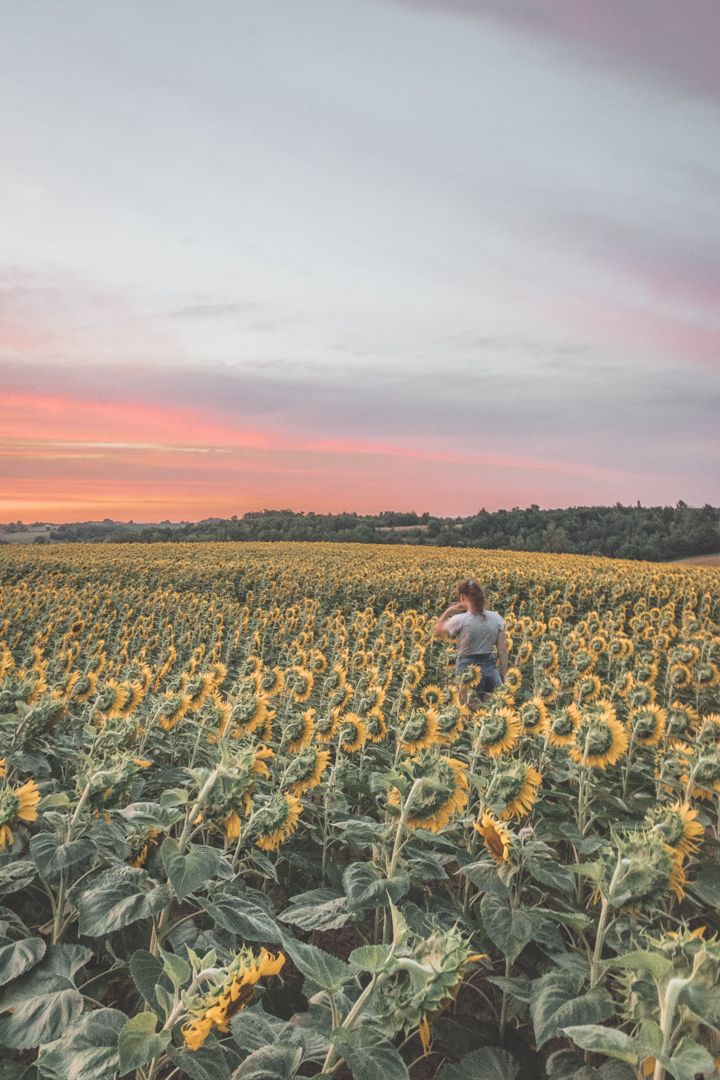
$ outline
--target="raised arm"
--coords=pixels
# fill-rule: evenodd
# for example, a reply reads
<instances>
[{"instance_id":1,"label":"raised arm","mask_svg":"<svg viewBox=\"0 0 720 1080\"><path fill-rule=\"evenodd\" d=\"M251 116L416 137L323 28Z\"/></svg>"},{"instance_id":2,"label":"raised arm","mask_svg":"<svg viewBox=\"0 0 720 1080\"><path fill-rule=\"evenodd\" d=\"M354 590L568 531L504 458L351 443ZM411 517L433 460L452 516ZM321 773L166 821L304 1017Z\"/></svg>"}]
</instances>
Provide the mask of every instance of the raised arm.
<instances>
[{"instance_id":1,"label":"raised arm","mask_svg":"<svg viewBox=\"0 0 720 1080\"><path fill-rule=\"evenodd\" d=\"M445 625L450 617L455 614L465 610L465 605L461 602L456 602L448 607L440 616L437 621L434 628L434 635L437 637L446 637L450 635Z\"/></svg>"},{"instance_id":2,"label":"raised arm","mask_svg":"<svg viewBox=\"0 0 720 1080\"><path fill-rule=\"evenodd\" d=\"M499 634L496 642L498 657L498 666L503 683L507 674L508 666L508 644L505 630L503 628Z\"/></svg>"}]
</instances>

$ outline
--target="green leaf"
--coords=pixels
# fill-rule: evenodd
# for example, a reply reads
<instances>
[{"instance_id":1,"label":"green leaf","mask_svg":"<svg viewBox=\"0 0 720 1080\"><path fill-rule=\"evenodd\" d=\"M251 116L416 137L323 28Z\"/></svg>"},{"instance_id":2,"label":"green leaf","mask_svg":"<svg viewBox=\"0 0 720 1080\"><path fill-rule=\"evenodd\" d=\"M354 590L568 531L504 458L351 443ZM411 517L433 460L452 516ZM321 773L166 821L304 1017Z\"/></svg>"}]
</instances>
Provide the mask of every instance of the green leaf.
<instances>
[{"instance_id":1,"label":"green leaf","mask_svg":"<svg viewBox=\"0 0 720 1080\"><path fill-rule=\"evenodd\" d=\"M182 817L182 811L156 802L138 802L129 805L118 812L118 815L130 823L134 829L149 828L158 828L165 832Z\"/></svg>"},{"instance_id":2,"label":"green leaf","mask_svg":"<svg viewBox=\"0 0 720 1080\"><path fill-rule=\"evenodd\" d=\"M672 961L659 953L646 950L635 950L611 959L606 963L606 967L613 968L618 967L624 970L641 971L649 971L658 982L662 982L673 970Z\"/></svg>"},{"instance_id":3,"label":"green leaf","mask_svg":"<svg viewBox=\"0 0 720 1080\"><path fill-rule=\"evenodd\" d=\"M169 1030L156 1033L158 1018L154 1012L143 1012L128 1020L120 1031L118 1038L118 1045L120 1072L124 1074L138 1068L163 1053L172 1038Z\"/></svg>"},{"instance_id":4,"label":"green leaf","mask_svg":"<svg viewBox=\"0 0 720 1080\"><path fill-rule=\"evenodd\" d=\"M492 1047L483 1047L465 1056L456 1064L445 1064L437 1074L437 1080L468 1080L474 1078L485 1080L517 1080L520 1066L516 1059L508 1051Z\"/></svg>"},{"instance_id":5,"label":"green leaf","mask_svg":"<svg viewBox=\"0 0 720 1080\"><path fill-rule=\"evenodd\" d=\"M308 903L291 906L284 912L278 916L279 921L295 925L304 930L313 930L322 931L340 928L348 923L351 917L347 909L347 902L344 896L334 898L323 903Z\"/></svg>"},{"instance_id":6,"label":"green leaf","mask_svg":"<svg viewBox=\"0 0 720 1080\"><path fill-rule=\"evenodd\" d=\"M605 989L597 987L585 994L578 994L583 981L581 976L563 971L552 971L531 983L530 1010L534 1028L536 1044L539 1048L569 1025L576 1025L580 1022L593 1023L606 1019L614 1013L613 1001Z\"/></svg>"},{"instance_id":7,"label":"green leaf","mask_svg":"<svg viewBox=\"0 0 720 1080\"><path fill-rule=\"evenodd\" d=\"M189 981L192 971L190 965L186 960L179 956L161 949L160 951L163 959L163 969L175 988L178 989Z\"/></svg>"},{"instance_id":8,"label":"green leaf","mask_svg":"<svg viewBox=\"0 0 720 1080\"><path fill-rule=\"evenodd\" d=\"M661 1060L667 1072L676 1080L695 1080L696 1074L706 1074L713 1070L714 1064L713 1058L707 1050L690 1038L683 1038L669 1059L663 1056Z\"/></svg>"},{"instance_id":9,"label":"green leaf","mask_svg":"<svg viewBox=\"0 0 720 1080\"><path fill-rule=\"evenodd\" d=\"M159 886L147 892L146 885L151 884L146 874L139 869L125 868L115 868L100 874L88 889L81 894L77 902L79 917L78 931L81 936L96 937L111 933L140 920L154 915L169 903L170 895L167 886Z\"/></svg>"},{"instance_id":10,"label":"green leaf","mask_svg":"<svg viewBox=\"0 0 720 1080\"><path fill-rule=\"evenodd\" d=\"M283 943L286 951L299 971L317 987L329 991L336 991L354 979L355 973L349 965L339 958L334 956L315 946L299 942L292 939L284 939Z\"/></svg>"},{"instance_id":11,"label":"green leaf","mask_svg":"<svg viewBox=\"0 0 720 1080\"><path fill-rule=\"evenodd\" d=\"M65 843L58 843L58 839L54 834L46 832L34 835L30 840L29 845L31 857L41 876L48 880L53 880L64 870L94 855L96 850L93 842L86 837Z\"/></svg>"},{"instance_id":12,"label":"green leaf","mask_svg":"<svg viewBox=\"0 0 720 1080\"><path fill-rule=\"evenodd\" d=\"M32 937L5 946L0 949L0 986L3 986L32 968L42 959L46 951L46 943L42 938Z\"/></svg>"},{"instance_id":13,"label":"green leaf","mask_svg":"<svg viewBox=\"0 0 720 1080\"><path fill-rule=\"evenodd\" d=\"M521 909L513 912L508 897L487 892L480 903L480 913L486 933L495 946L511 961L516 959L533 937L533 925L528 913Z\"/></svg>"},{"instance_id":14,"label":"green leaf","mask_svg":"<svg viewBox=\"0 0 720 1080\"><path fill-rule=\"evenodd\" d=\"M366 862L357 862L349 865L343 873L343 885L347 899L349 910L356 911L371 909L387 904L389 899L395 902L407 893L410 883L406 874L398 874L389 879L384 877L373 863Z\"/></svg>"},{"instance_id":15,"label":"green leaf","mask_svg":"<svg viewBox=\"0 0 720 1080\"><path fill-rule=\"evenodd\" d=\"M591 1024L565 1027L564 1031L581 1049L604 1054L635 1066L646 1056L643 1045L637 1040L618 1030L612 1028Z\"/></svg>"},{"instance_id":16,"label":"green leaf","mask_svg":"<svg viewBox=\"0 0 720 1080\"><path fill-rule=\"evenodd\" d=\"M65 1032L62 1038L42 1048L38 1058L38 1064L42 1076L50 1080L109 1080L117 1075L119 1068L117 1045L118 1034L127 1020L125 1014L113 1008L102 1008L84 1014Z\"/></svg>"},{"instance_id":17,"label":"green leaf","mask_svg":"<svg viewBox=\"0 0 720 1080\"><path fill-rule=\"evenodd\" d=\"M337 1050L344 1059L352 1074L353 1080L409 1080L409 1074L406 1064L393 1044L385 1039L373 1041L359 1032L341 1029L334 1032L331 1038Z\"/></svg>"},{"instance_id":18,"label":"green leaf","mask_svg":"<svg viewBox=\"0 0 720 1080\"><path fill-rule=\"evenodd\" d=\"M702 866L692 882L688 884L688 891L698 898L704 905L714 908L720 908L720 867L712 862Z\"/></svg>"},{"instance_id":19,"label":"green leaf","mask_svg":"<svg viewBox=\"0 0 720 1080\"><path fill-rule=\"evenodd\" d=\"M36 875L36 868L30 860L24 859L16 859L0 868L0 896L10 895L20 891L30 884Z\"/></svg>"},{"instance_id":20,"label":"green leaf","mask_svg":"<svg viewBox=\"0 0 720 1080\"><path fill-rule=\"evenodd\" d=\"M199 845L192 845L186 854L181 854L177 841L167 836L160 848L160 855L164 868L178 899L182 899L206 887L209 882L218 878L227 878L232 876L232 868L217 849Z\"/></svg>"},{"instance_id":21,"label":"green leaf","mask_svg":"<svg viewBox=\"0 0 720 1080\"><path fill-rule=\"evenodd\" d=\"M276 943L282 940L282 933L276 922L260 905L249 899L230 895L216 896L213 903L202 898L198 901L217 925L234 934L243 941L257 941Z\"/></svg>"},{"instance_id":22,"label":"green leaf","mask_svg":"<svg viewBox=\"0 0 720 1080\"><path fill-rule=\"evenodd\" d=\"M302 1060L303 1052L300 1047L276 1045L266 1046L251 1053L232 1075L232 1080L289 1080L296 1075L297 1070Z\"/></svg>"},{"instance_id":23,"label":"green leaf","mask_svg":"<svg viewBox=\"0 0 720 1080\"><path fill-rule=\"evenodd\" d=\"M267 1014L259 1003L251 1008L238 1013L230 1020L230 1027L236 1043L240 1049L246 1052L252 1052L266 1046L280 1043L303 1049L303 1061L323 1059L328 1049L328 1039L320 1032L311 1027L305 1027L282 1020Z\"/></svg>"},{"instance_id":24,"label":"green leaf","mask_svg":"<svg viewBox=\"0 0 720 1080\"><path fill-rule=\"evenodd\" d=\"M210 1037L204 1045L195 1051L168 1049L168 1056L174 1065L180 1069L181 1076L190 1080L227 1080L230 1076L230 1070L227 1057L224 1051L214 1039Z\"/></svg>"},{"instance_id":25,"label":"green leaf","mask_svg":"<svg viewBox=\"0 0 720 1080\"><path fill-rule=\"evenodd\" d=\"M137 950L131 957L129 962L130 972L136 987L144 999L152 1008L157 1008L156 987L163 972L163 964L158 957L144 950Z\"/></svg>"},{"instance_id":26,"label":"green leaf","mask_svg":"<svg viewBox=\"0 0 720 1080\"><path fill-rule=\"evenodd\" d=\"M390 945L366 945L355 948L349 957L349 963L358 970L377 973L392 965L391 949Z\"/></svg>"},{"instance_id":27,"label":"green leaf","mask_svg":"<svg viewBox=\"0 0 720 1080\"><path fill-rule=\"evenodd\" d=\"M530 999L530 981L524 977L514 977L492 976L487 978L487 981L499 987L503 992L524 1003L529 1003Z\"/></svg>"},{"instance_id":28,"label":"green leaf","mask_svg":"<svg viewBox=\"0 0 720 1080\"><path fill-rule=\"evenodd\" d=\"M13 1049L31 1049L58 1039L83 1010L83 997L69 979L51 972L42 973L36 969L25 978L7 989L0 1000L0 1011L14 1010L0 1019L0 1044Z\"/></svg>"},{"instance_id":29,"label":"green leaf","mask_svg":"<svg viewBox=\"0 0 720 1080\"><path fill-rule=\"evenodd\" d=\"M77 971L88 963L92 956L92 951L84 946L76 945L62 945L50 946L42 963L42 972L52 972L72 980Z\"/></svg>"}]
</instances>

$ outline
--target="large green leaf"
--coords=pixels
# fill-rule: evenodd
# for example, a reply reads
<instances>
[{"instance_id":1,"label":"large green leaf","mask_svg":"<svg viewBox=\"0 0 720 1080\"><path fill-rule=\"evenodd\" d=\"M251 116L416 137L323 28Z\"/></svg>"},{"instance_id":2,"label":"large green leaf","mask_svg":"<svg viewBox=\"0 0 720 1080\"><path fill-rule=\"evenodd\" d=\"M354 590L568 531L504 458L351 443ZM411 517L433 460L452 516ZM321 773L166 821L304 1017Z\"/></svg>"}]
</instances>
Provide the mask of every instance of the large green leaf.
<instances>
[{"instance_id":1,"label":"large green leaf","mask_svg":"<svg viewBox=\"0 0 720 1080\"><path fill-rule=\"evenodd\" d=\"M31 937L18 942L12 943L0 948L0 986L3 986L32 968L42 959L46 951L46 943L41 937Z\"/></svg>"},{"instance_id":2,"label":"large green leaf","mask_svg":"<svg viewBox=\"0 0 720 1080\"><path fill-rule=\"evenodd\" d=\"M93 882L90 887L81 894L77 902L79 913L79 934L83 936L96 937L114 932L142 919L150 917L168 905L170 898L169 889L164 885L148 889L152 882L142 870L129 868L117 868L101 873Z\"/></svg>"},{"instance_id":3,"label":"large green leaf","mask_svg":"<svg viewBox=\"0 0 720 1080\"><path fill-rule=\"evenodd\" d=\"M456 1064L445 1064L437 1074L437 1080L468 1080L474 1078L485 1080L517 1080L519 1073L519 1064L512 1054L505 1050L492 1047L484 1047L470 1053L464 1057Z\"/></svg>"},{"instance_id":4,"label":"large green leaf","mask_svg":"<svg viewBox=\"0 0 720 1080\"><path fill-rule=\"evenodd\" d=\"M79 1016L83 1008L83 997L68 978L51 972L43 972L36 969L30 972L28 976L6 990L0 1000L0 1012L12 1008L12 1012L0 1018L0 1044L13 1049L30 1049L59 1039L72 1021Z\"/></svg>"},{"instance_id":5,"label":"large green leaf","mask_svg":"<svg viewBox=\"0 0 720 1080\"><path fill-rule=\"evenodd\" d=\"M328 1040L322 1033L311 1027L305 1027L282 1020L268 1014L262 1008L260 1003L250 1009L243 1010L235 1015L229 1023L236 1043L242 1051L251 1052L276 1043L302 1048L304 1061L320 1060L325 1056L328 1046Z\"/></svg>"},{"instance_id":6,"label":"large green leaf","mask_svg":"<svg viewBox=\"0 0 720 1080\"><path fill-rule=\"evenodd\" d=\"M646 1056L644 1047L639 1041L616 1029L592 1024L564 1027L564 1033L582 1049L607 1055L634 1066Z\"/></svg>"},{"instance_id":7,"label":"large green leaf","mask_svg":"<svg viewBox=\"0 0 720 1080\"><path fill-rule=\"evenodd\" d=\"M351 965L359 970L377 973L394 963L389 945L365 945L357 948L350 954L349 961Z\"/></svg>"},{"instance_id":8,"label":"large green leaf","mask_svg":"<svg viewBox=\"0 0 720 1080\"><path fill-rule=\"evenodd\" d=\"M160 849L161 860L174 892L178 899L182 899L206 887L208 883L216 879L232 877L233 872L229 863L217 849L208 846L192 845L186 854L181 853L177 841L168 836L163 842Z\"/></svg>"},{"instance_id":9,"label":"large green leaf","mask_svg":"<svg viewBox=\"0 0 720 1080\"><path fill-rule=\"evenodd\" d=\"M232 1080L289 1080L296 1075L297 1070L301 1063L303 1055L302 1049L298 1047L276 1045L263 1047L251 1053L232 1075Z\"/></svg>"},{"instance_id":10,"label":"large green leaf","mask_svg":"<svg viewBox=\"0 0 720 1080\"><path fill-rule=\"evenodd\" d=\"M117 1075L119 1067L117 1044L118 1035L127 1018L121 1011L110 1008L103 1008L83 1014L60 1039L43 1048L39 1053L38 1063L42 1076L50 1080L109 1080Z\"/></svg>"},{"instance_id":11,"label":"large green leaf","mask_svg":"<svg viewBox=\"0 0 720 1080\"><path fill-rule=\"evenodd\" d=\"M617 967L627 970L638 971L649 971L659 983L672 972L673 966L670 959L657 952L646 950L636 950L613 958L607 962L607 966L612 968Z\"/></svg>"},{"instance_id":12,"label":"large green leaf","mask_svg":"<svg viewBox=\"0 0 720 1080\"><path fill-rule=\"evenodd\" d=\"M323 902L311 901L300 904L295 904L291 906L278 916L279 921L295 925L304 930L313 930L322 931L340 928L348 923L351 917L347 909L347 901L345 896L335 896Z\"/></svg>"},{"instance_id":13,"label":"large green leaf","mask_svg":"<svg viewBox=\"0 0 720 1080\"><path fill-rule=\"evenodd\" d=\"M59 843L57 838L53 833L43 832L32 837L29 842L30 852L34 863L41 876L48 880L53 880L64 870L93 856L95 852L95 844L87 838L82 838L64 843Z\"/></svg>"},{"instance_id":14,"label":"large green leaf","mask_svg":"<svg viewBox=\"0 0 720 1080\"><path fill-rule=\"evenodd\" d=\"M487 892L480 903L480 913L485 931L492 942L511 961L517 958L533 936L533 923L527 912L521 909L513 911L509 899L505 896Z\"/></svg>"},{"instance_id":15,"label":"large green leaf","mask_svg":"<svg viewBox=\"0 0 720 1080\"><path fill-rule=\"evenodd\" d=\"M332 1034L332 1042L338 1052L344 1059L352 1074L353 1080L409 1080L409 1074L406 1064L393 1044L385 1039L375 1040L359 1031L349 1031L341 1029Z\"/></svg>"},{"instance_id":16,"label":"large green leaf","mask_svg":"<svg viewBox=\"0 0 720 1080\"><path fill-rule=\"evenodd\" d=\"M388 898L395 902L407 893L410 883L406 874L400 873L389 879L383 876L374 864L367 862L357 862L349 865L343 873L343 885L347 899L349 910L354 911L361 911L387 904Z\"/></svg>"},{"instance_id":17,"label":"large green leaf","mask_svg":"<svg viewBox=\"0 0 720 1080\"><path fill-rule=\"evenodd\" d=\"M36 874L36 868L30 860L24 859L16 859L0 868L0 896L9 895L19 892L32 882Z\"/></svg>"},{"instance_id":18,"label":"large green leaf","mask_svg":"<svg viewBox=\"0 0 720 1080\"><path fill-rule=\"evenodd\" d=\"M354 979L356 973L345 961L315 946L299 942L292 939L284 939L283 943L286 951L299 971L317 987L329 991L335 991Z\"/></svg>"},{"instance_id":19,"label":"large green leaf","mask_svg":"<svg viewBox=\"0 0 720 1080\"><path fill-rule=\"evenodd\" d=\"M183 810L174 807L162 805L156 802L138 802L129 805L118 812L118 815L130 823L134 829L149 828L158 828L165 832L183 816Z\"/></svg>"},{"instance_id":20,"label":"large green leaf","mask_svg":"<svg viewBox=\"0 0 720 1080\"><path fill-rule=\"evenodd\" d=\"M153 1008L157 1008L156 989L158 983L163 972L163 963L159 958L144 950L137 950L130 959L129 964L131 974L136 987L142 996Z\"/></svg>"},{"instance_id":21,"label":"large green leaf","mask_svg":"<svg viewBox=\"0 0 720 1080\"><path fill-rule=\"evenodd\" d=\"M676 1080L695 1080L696 1074L707 1074L713 1070L714 1062L713 1057L706 1049L690 1038L683 1038L669 1059L665 1057L660 1058L666 1070Z\"/></svg>"},{"instance_id":22,"label":"large green leaf","mask_svg":"<svg viewBox=\"0 0 720 1080\"><path fill-rule=\"evenodd\" d=\"M170 1047L167 1053L174 1066L178 1067L184 1080L227 1080L230 1076L230 1067L228 1063L228 1056L212 1037L201 1047L194 1051L182 1050L177 1050Z\"/></svg>"},{"instance_id":23,"label":"large green leaf","mask_svg":"<svg viewBox=\"0 0 720 1080\"><path fill-rule=\"evenodd\" d=\"M259 941L273 943L282 941L282 933L275 921L260 905L249 899L232 895L220 895L211 902L201 897L199 901L216 924L234 934L243 941Z\"/></svg>"},{"instance_id":24,"label":"large green leaf","mask_svg":"<svg viewBox=\"0 0 720 1080\"><path fill-rule=\"evenodd\" d=\"M530 1010L534 1028L536 1044L539 1048L569 1025L596 1023L611 1016L614 1010L613 1001L605 989L598 987L584 994L580 993L583 977L570 972L554 970L532 982L530 997Z\"/></svg>"},{"instance_id":25,"label":"large green leaf","mask_svg":"<svg viewBox=\"0 0 720 1080\"><path fill-rule=\"evenodd\" d=\"M156 1031L158 1019L154 1012L143 1012L128 1020L118 1035L118 1045L120 1072L124 1074L140 1067L155 1057L160 1056L167 1047L171 1038L171 1032L167 1030Z\"/></svg>"}]
</instances>

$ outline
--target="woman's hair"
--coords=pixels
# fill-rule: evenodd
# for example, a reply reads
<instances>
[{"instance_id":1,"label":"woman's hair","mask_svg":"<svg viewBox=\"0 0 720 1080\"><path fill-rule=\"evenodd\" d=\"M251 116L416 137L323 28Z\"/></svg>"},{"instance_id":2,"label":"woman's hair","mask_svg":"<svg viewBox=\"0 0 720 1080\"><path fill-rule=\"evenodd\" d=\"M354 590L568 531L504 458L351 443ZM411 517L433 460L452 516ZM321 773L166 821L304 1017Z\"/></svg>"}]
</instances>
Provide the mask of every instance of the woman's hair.
<instances>
[{"instance_id":1,"label":"woman's hair","mask_svg":"<svg viewBox=\"0 0 720 1080\"><path fill-rule=\"evenodd\" d=\"M480 614L484 613L485 598L484 593L482 588L476 580L472 578L463 578L457 584L457 588L458 596L466 596L470 598L473 607L476 613Z\"/></svg>"}]
</instances>

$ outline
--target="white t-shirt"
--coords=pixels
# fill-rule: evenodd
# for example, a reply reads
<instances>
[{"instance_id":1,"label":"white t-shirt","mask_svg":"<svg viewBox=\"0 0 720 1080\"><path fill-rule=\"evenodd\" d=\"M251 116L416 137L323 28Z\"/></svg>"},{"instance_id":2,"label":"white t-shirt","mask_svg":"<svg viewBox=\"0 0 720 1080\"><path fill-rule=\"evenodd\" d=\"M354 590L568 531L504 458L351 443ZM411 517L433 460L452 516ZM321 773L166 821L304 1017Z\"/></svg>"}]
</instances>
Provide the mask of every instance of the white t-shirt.
<instances>
[{"instance_id":1,"label":"white t-shirt","mask_svg":"<svg viewBox=\"0 0 720 1080\"><path fill-rule=\"evenodd\" d=\"M458 636L458 656L464 656L482 653L491 653L496 644L498 636L505 626L503 618L495 612L487 610L481 614L470 612L457 613L449 618L445 623L445 628L452 637Z\"/></svg>"}]
</instances>

